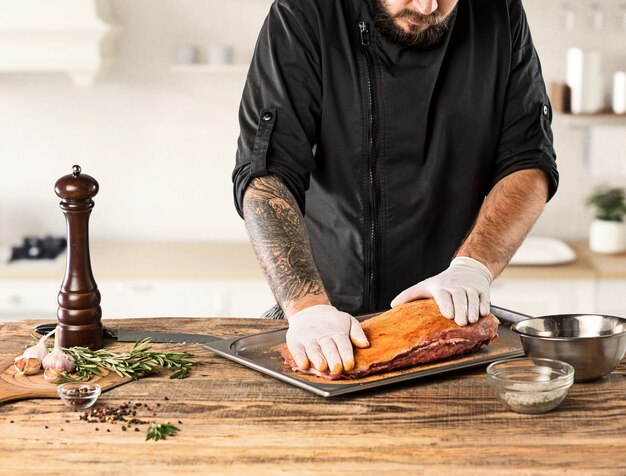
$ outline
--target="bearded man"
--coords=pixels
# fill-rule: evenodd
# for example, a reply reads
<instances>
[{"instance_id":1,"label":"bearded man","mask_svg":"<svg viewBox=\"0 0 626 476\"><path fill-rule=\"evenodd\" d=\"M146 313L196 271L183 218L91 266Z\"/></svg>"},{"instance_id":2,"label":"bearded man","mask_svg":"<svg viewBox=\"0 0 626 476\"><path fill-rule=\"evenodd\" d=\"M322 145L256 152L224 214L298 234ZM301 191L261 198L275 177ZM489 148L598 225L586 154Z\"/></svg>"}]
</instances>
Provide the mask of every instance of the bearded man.
<instances>
[{"instance_id":1,"label":"bearded man","mask_svg":"<svg viewBox=\"0 0 626 476\"><path fill-rule=\"evenodd\" d=\"M489 314L489 286L506 265L557 188L558 180L551 128L551 109L521 0L275 0L261 30L239 110L241 131L233 179L236 208L246 223L252 244L278 304L268 316L288 318L287 345L299 366L337 373L353 368L353 345L363 347L369 343L354 315L376 312L417 298L434 297L443 315L463 326Z\"/></svg>"}]
</instances>

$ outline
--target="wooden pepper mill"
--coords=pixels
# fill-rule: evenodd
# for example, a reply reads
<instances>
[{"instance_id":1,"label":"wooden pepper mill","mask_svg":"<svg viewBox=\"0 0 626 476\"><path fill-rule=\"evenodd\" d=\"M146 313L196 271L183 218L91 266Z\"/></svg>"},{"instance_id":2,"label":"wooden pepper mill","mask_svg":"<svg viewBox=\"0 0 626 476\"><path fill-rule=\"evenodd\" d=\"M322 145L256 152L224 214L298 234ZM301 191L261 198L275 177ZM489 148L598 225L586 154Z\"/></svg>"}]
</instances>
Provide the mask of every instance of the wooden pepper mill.
<instances>
[{"instance_id":1,"label":"wooden pepper mill","mask_svg":"<svg viewBox=\"0 0 626 476\"><path fill-rule=\"evenodd\" d=\"M60 206L66 218L67 246L67 261L64 279L58 297L58 324L57 333L60 347L86 346L94 350L102 348L103 332L101 320L102 311L100 305L101 297L92 273L89 248L88 227L89 216L94 205L92 198L98 193L99 185L93 177L81 173L81 166L74 165L72 174L61 177L55 184L55 192L61 199Z\"/></svg>"}]
</instances>

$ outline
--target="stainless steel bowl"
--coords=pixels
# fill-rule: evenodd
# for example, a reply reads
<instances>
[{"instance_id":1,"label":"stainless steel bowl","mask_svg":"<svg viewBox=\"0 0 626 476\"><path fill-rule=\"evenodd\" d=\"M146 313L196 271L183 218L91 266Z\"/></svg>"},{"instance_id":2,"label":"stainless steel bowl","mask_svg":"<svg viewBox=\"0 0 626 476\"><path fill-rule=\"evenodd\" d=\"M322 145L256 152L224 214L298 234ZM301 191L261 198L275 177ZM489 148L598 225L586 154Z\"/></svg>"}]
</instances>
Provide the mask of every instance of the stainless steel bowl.
<instances>
[{"instance_id":1,"label":"stainless steel bowl","mask_svg":"<svg viewBox=\"0 0 626 476\"><path fill-rule=\"evenodd\" d=\"M563 361L572 365L575 370L575 382L581 382L594 380L609 374L618 366L626 351L626 318L593 314L579 315L567 314L532 318L520 321L512 325L511 329L519 335L526 356L545 358Z\"/></svg>"}]
</instances>

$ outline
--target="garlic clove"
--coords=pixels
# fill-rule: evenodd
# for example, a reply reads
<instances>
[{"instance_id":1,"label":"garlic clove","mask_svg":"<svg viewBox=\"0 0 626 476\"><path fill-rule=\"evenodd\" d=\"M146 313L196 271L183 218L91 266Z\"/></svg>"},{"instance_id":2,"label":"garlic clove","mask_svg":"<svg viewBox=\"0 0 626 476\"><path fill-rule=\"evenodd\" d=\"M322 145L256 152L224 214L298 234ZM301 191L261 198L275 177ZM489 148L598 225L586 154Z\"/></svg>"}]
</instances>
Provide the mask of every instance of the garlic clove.
<instances>
[{"instance_id":1,"label":"garlic clove","mask_svg":"<svg viewBox=\"0 0 626 476\"><path fill-rule=\"evenodd\" d=\"M34 375L38 373L41 369L42 362L38 359L32 358L25 358L22 356L16 359L14 364L18 372L23 375Z\"/></svg>"},{"instance_id":2,"label":"garlic clove","mask_svg":"<svg viewBox=\"0 0 626 476\"><path fill-rule=\"evenodd\" d=\"M59 371L52 367L45 370L43 375L44 379L45 380L50 383L55 383L59 382L60 378L60 377L63 372Z\"/></svg>"}]
</instances>

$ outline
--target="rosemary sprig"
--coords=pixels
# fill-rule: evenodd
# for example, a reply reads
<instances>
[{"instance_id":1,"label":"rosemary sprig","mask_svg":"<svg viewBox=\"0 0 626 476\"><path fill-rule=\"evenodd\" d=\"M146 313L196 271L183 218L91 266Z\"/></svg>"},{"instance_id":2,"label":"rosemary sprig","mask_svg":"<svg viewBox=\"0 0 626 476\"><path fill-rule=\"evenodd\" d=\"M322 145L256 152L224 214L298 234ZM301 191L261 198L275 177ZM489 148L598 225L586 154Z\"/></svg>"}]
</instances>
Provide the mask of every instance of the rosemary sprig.
<instances>
[{"instance_id":1,"label":"rosemary sprig","mask_svg":"<svg viewBox=\"0 0 626 476\"><path fill-rule=\"evenodd\" d=\"M165 436L172 436L176 434L179 430L179 428L169 423L160 424L156 423L153 423L148 427L146 437L146 441L152 439L156 441L167 438Z\"/></svg>"},{"instance_id":2,"label":"rosemary sprig","mask_svg":"<svg viewBox=\"0 0 626 476\"><path fill-rule=\"evenodd\" d=\"M136 342L130 351L122 353L115 353L102 349L94 351L86 347L73 347L62 350L74 358L76 366L73 376L66 373L61 374L60 383L72 381L85 381L95 375L99 376L103 375L103 368L111 371L122 377L127 377L133 379L138 379L154 372L156 367L162 367L174 370L170 378L177 379L185 378L188 374L190 367L198 362L185 352L150 352L150 338L146 338Z\"/></svg>"}]
</instances>

